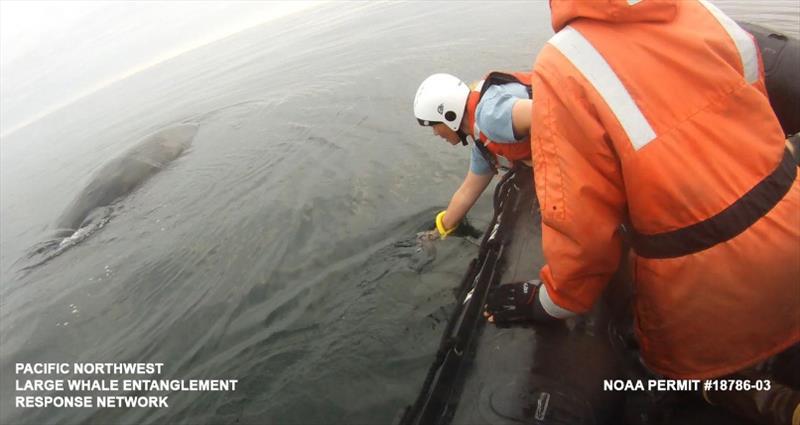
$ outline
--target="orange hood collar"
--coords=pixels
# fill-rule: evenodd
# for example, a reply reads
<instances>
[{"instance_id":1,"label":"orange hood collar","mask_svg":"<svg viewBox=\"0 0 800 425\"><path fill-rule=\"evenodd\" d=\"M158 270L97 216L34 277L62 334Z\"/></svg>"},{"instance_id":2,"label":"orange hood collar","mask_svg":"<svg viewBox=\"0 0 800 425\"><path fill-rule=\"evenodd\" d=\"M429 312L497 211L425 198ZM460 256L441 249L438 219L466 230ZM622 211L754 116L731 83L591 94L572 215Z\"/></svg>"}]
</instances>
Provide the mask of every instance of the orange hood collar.
<instances>
[{"instance_id":1,"label":"orange hood collar","mask_svg":"<svg viewBox=\"0 0 800 425\"><path fill-rule=\"evenodd\" d=\"M555 32L559 31L573 20L579 18L584 18L615 23L622 22L667 22L673 20L677 12L679 0L554 0L550 0L552 26Z\"/></svg>"}]
</instances>

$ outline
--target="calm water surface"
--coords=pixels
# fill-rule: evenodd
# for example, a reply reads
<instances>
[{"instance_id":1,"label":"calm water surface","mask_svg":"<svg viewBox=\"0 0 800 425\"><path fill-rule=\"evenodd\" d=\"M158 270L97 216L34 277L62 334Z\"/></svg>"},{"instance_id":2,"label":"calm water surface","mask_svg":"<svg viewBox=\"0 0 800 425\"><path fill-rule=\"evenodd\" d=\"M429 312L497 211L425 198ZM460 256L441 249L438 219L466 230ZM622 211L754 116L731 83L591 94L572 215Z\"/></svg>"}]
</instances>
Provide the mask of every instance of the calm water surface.
<instances>
[{"instance_id":1,"label":"calm water surface","mask_svg":"<svg viewBox=\"0 0 800 425\"><path fill-rule=\"evenodd\" d=\"M418 83L430 73L444 71L475 80L491 69L528 70L536 53L552 34L546 2L481 3L475 2L403 3L335 3L249 30L182 55L104 89L3 138L0 144L0 274L0 423L389 423L401 407L412 402L434 353L460 277L477 249L471 239L451 238L438 244L435 257L415 246L414 235L444 205L466 171L468 149L448 146L415 124L410 107ZM174 393L168 409L14 409L14 362L127 362L165 362L164 379L218 378L240 380L234 393ZM111 222L91 238L39 267L21 273L18 261L28 249L51 236L55 219L102 165L155 129L189 119L201 126L191 149L116 205ZM772 25L796 34L799 11L797 2L724 2L718 3L736 18ZM483 228L492 214L488 195L470 213L474 225Z\"/></svg>"}]
</instances>

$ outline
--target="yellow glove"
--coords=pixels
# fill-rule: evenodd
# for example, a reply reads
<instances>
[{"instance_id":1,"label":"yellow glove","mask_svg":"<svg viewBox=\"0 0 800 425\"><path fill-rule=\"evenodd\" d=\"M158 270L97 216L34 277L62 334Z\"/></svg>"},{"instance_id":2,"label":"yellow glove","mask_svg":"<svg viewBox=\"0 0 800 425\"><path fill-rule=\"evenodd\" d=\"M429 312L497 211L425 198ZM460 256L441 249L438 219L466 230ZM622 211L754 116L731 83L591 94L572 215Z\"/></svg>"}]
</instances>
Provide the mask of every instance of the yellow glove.
<instances>
[{"instance_id":1,"label":"yellow glove","mask_svg":"<svg viewBox=\"0 0 800 425\"><path fill-rule=\"evenodd\" d=\"M444 210L437 214L435 221L436 227L439 233L441 239L445 239L448 235L458 228L458 223L452 229L447 229L444 227L443 220L446 210Z\"/></svg>"}]
</instances>

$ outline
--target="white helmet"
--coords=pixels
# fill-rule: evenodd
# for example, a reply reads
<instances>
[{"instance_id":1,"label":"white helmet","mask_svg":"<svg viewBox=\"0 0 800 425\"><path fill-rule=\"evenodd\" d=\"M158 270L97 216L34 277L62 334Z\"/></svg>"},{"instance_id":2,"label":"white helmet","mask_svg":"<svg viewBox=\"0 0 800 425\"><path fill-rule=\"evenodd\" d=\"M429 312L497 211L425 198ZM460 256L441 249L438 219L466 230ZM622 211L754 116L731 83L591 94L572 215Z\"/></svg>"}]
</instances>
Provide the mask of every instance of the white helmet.
<instances>
[{"instance_id":1,"label":"white helmet","mask_svg":"<svg viewBox=\"0 0 800 425\"><path fill-rule=\"evenodd\" d=\"M414 114L421 125L428 126L438 123L443 123L454 131L458 131L461 124L470 90L468 86L458 78L450 74L438 73L430 76L423 81L417 91L414 101Z\"/></svg>"}]
</instances>

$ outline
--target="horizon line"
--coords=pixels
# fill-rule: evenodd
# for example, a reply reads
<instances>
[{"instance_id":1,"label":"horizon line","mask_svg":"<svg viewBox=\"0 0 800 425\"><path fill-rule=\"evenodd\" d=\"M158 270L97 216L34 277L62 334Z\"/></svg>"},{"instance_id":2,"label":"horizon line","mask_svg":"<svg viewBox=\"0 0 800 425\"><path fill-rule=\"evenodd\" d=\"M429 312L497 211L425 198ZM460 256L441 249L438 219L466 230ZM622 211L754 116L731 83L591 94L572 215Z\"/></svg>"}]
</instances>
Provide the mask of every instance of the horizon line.
<instances>
[{"instance_id":1,"label":"horizon line","mask_svg":"<svg viewBox=\"0 0 800 425\"><path fill-rule=\"evenodd\" d=\"M157 56L153 59L142 64L133 67L117 75L104 79L83 91L62 101L56 102L44 108L43 111L23 120L9 129L0 133L0 139L4 139L10 135L78 101L135 75L185 54L270 22L296 14L330 2L330 0L323 0L315 2L311 2L305 7L272 17L250 25L232 30L216 33L202 40L183 47L179 47Z\"/></svg>"}]
</instances>

